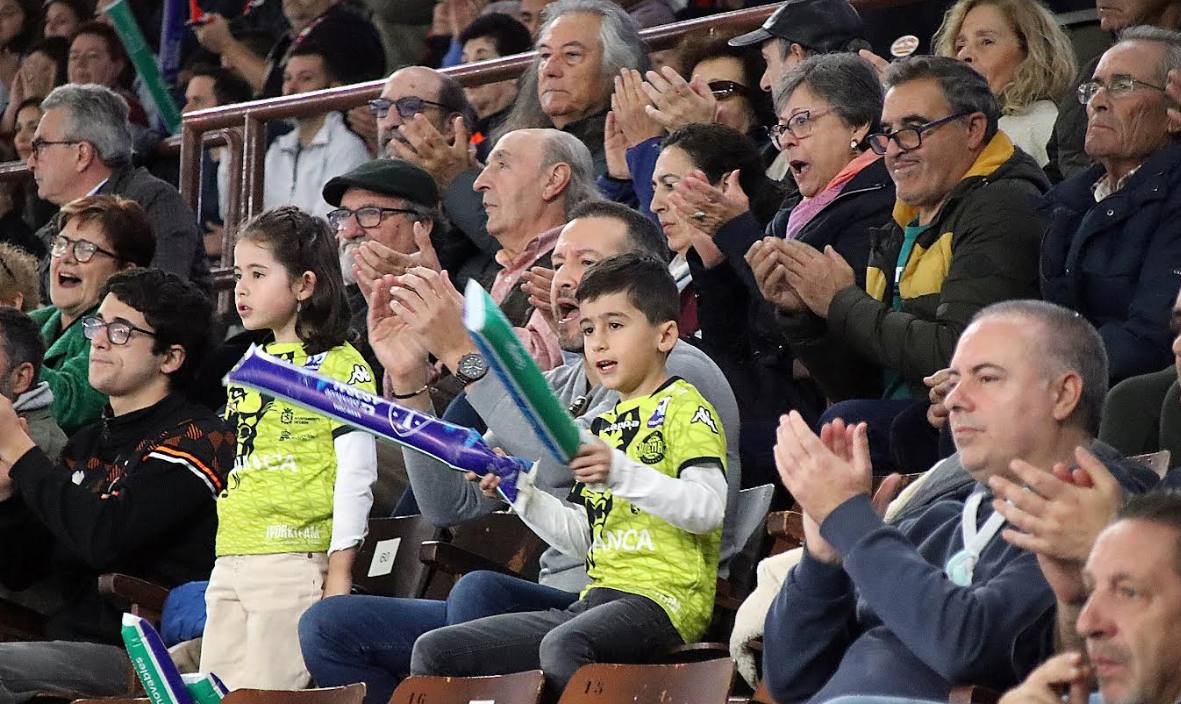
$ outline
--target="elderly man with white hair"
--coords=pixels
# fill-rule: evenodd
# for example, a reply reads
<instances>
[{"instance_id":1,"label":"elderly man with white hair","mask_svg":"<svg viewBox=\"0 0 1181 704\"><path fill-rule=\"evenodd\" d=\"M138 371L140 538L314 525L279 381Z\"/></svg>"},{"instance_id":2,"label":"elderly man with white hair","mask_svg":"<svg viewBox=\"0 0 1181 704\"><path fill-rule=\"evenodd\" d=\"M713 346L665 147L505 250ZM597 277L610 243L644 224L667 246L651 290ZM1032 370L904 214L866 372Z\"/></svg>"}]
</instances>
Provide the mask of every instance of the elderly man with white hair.
<instances>
[{"instance_id":1,"label":"elderly man with white hair","mask_svg":"<svg viewBox=\"0 0 1181 704\"><path fill-rule=\"evenodd\" d=\"M618 4L604 0L559 0L546 7L542 14L544 22L537 41L537 57L522 78L519 98L498 131L497 136L524 128L553 127L576 137L590 149L597 175L607 173L603 144L604 124L610 105L614 77L625 67L645 71L650 66L646 46L639 34L639 26Z\"/></svg>"}]
</instances>

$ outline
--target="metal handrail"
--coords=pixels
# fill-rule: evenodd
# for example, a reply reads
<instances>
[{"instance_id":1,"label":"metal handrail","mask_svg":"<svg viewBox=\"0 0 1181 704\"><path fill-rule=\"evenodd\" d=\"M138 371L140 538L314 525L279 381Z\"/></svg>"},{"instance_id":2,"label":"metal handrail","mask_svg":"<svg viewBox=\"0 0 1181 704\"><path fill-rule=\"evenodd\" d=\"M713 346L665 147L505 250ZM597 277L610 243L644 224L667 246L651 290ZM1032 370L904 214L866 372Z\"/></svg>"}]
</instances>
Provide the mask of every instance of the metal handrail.
<instances>
[{"instance_id":1,"label":"metal handrail","mask_svg":"<svg viewBox=\"0 0 1181 704\"><path fill-rule=\"evenodd\" d=\"M226 217L222 266L214 271L215 285L223 289L231 279L227 265L232 254L231 244L238 223L262 210L263 170L265 158L267 121L332 111L346 111L380 95L384 79L296 95L263 99L183 114L181 134L164 140L158 147L166 155L180 148L179 180L180 192L195 212L199 212L201 153L204 147L225 145L232 168L230 207ZM671 48L684 36L696 31L748 30L760 24L779 6L774 4L711 15L643 30L641 35L652 51ZM464 86L476 86L518 77L534 61L535 51L462 65L440 70ZM26 179L32 174L23 162L0 163L0 182ZM915 4L922 0L850 0L859 10L887 8Z\"/></svg>"}]
</instances>

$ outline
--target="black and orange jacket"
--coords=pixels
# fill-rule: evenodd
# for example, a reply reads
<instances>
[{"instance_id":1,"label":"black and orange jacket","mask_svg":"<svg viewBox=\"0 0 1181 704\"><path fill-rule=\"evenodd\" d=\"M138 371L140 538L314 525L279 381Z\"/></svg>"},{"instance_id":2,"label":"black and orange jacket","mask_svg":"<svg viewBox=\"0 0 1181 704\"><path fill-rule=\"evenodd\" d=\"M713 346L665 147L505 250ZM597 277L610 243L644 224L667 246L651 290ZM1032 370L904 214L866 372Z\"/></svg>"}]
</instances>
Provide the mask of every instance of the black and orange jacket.
<instances>
[{"instance_id":1,"label":"black and orange jacket","mask_svg":"<svg viewBox=\"0 0 1181 704\"><path fill-rule=\"evenodd\" d=\"M0 505L0 580L8 588L20 589L37 582L62 602L60 608L49 614L49 635L56 639L120 643L120 611L97 594L97 577L104 572L121 572L170 587L184 582L208 578L213 563L216 526L215 497L223 490L225 477L233 464L235 444L234 435L214 413L172 394L151 407L116 417L107 409L101 421L83 428L71 438L56 465L39 450L30 450L11 467L14 495Z\"/></svg>"},{"instance_id":2,"label":"black and orange jacket","mask_svg":"<svg viewBox=\"0 0 1181 704\"><path fill-rule=\"evenodd\" d=\"M1045 225L1038 212L1039 199L1050 185L1034 159L1015 147L1004 133L998 131L951 193L929 228L919 236L896 285L893 277L904 238L903 228L917 216L915 208L897 200L891 222L871 233L864 290L853 285L838 292L831 303L825 334L808 341L793 340L793 346L830 398L868 398L881 394L880 373L863 374L866 367L897 370L920 398L927 394L921 378L947 366L960 335L976 312L992 303L1009 299L1038 297L1038 249ZM849 380L877 383L877 388L849 388ZM900 310L892 309L895 284L901 296Z\"/></svg>"}]
</instances>

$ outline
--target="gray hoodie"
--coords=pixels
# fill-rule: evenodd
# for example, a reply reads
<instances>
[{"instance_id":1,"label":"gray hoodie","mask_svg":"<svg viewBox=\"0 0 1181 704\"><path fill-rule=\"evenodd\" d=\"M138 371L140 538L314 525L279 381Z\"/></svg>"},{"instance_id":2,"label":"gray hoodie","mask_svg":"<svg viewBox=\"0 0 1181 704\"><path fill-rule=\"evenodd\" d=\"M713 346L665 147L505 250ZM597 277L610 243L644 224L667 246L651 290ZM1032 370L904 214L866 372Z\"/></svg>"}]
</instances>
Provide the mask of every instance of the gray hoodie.
<instances>
[{"instance_id":1,"label":"gray hoodie","mask_svg":"<svg viewBox=\"0 0 1181 704\"><path fill-rule=\"evenodd\" d=\"M535 485L560 499L566 499L573 482L570 470L548 455L506 389L493 374L467 387L467 399L488 425L487 441L512 455L539 462ZM678 342L668 357L667 368L670 374L684 379L695 387L715 408L723 425L727 443L726 472L728 489L718 576L725 577L728 558L741 548L734 535L734 508L741 482L739 455L739 416L736 400L720 369L703 352L684 342ZM455 525L504 507L502 502L485 497L475 484L466 480L462 474L421 453L406 449L403 453L407 471L420 510L433 523L443 526ZM571 355L567 363L544 374L561 403L570 408L580 396L586 398L577 422L586 430L593 418L611 409L618 401L618 393L602 387L588 388L582 356ZM577 593L589 583L583 560L570 557L551 547L541 556L539 582L547 586Z\"/></svg>"},{"instance_id":2,"label":"gray hoodie","mask_svg":"<svg viewBox=\"0 0 1181 704\"><path fill-rule=\"evenodd\" d=\"M25 418L29 426L29 433L32 440L55 464L68 439L51 414L50 407L53 401L53 394L47 382L40 382L17 398L14 403L14 408L18 416Z\"/></svg>"}]
</instances>

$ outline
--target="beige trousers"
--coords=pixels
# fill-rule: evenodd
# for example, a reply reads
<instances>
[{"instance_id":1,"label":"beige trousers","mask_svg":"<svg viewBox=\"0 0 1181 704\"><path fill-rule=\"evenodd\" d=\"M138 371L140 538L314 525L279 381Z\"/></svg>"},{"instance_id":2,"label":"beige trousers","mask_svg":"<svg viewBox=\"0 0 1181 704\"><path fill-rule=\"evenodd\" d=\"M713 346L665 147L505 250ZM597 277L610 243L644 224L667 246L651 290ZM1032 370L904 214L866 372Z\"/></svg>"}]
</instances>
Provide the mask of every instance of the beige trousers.
<instances>
[{"instance_id":1,"label":"beige trousers","mask_svg":"<svg viewBox=\"0 0 1181 704\"><path fill-rule=\"evenodd\" d=\"M304 665L298 638L298 622L304 611L320 600L327 568L327 555L323 553L284 553L267 555L225 556L217 558L206 594L207 618L201 651L200 671L215 673L229 688L300 689L311 685L311 677Z\"/></svg>"}]
</instances>

